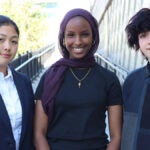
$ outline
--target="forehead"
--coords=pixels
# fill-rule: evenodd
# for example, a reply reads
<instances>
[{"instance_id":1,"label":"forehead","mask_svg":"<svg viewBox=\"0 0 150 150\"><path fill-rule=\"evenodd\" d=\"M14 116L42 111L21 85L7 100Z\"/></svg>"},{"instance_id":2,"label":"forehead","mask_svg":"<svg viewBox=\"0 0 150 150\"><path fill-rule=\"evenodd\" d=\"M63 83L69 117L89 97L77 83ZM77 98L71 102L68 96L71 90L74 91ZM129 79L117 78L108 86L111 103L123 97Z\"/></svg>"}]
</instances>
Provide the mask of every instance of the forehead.
<instances>
[{"instance_id":1,"label":"forehead","mask_svg":"<svg viewBox=\"0 0 150 150\"><path fill-rule=\"evenodd\" d=\"M80 16L76 16L76 17L71 18L68 22L66 26L66 29L76 27L82 27L80 26L87 28L91 28L90 24L84 17Z\"/></svg>"},{"instance_id":2,"label":"forehead","mask_svg":"<svg viewBox=\"0 0 150 150\"><path fill-rule=\"evenodd\" d=\"M13 25L9 24L7 25L1 25L0 28L0 34L3 35L12 35L13 36L18 37L18 34L15 29Z\"/></svg>"}]
</instances>

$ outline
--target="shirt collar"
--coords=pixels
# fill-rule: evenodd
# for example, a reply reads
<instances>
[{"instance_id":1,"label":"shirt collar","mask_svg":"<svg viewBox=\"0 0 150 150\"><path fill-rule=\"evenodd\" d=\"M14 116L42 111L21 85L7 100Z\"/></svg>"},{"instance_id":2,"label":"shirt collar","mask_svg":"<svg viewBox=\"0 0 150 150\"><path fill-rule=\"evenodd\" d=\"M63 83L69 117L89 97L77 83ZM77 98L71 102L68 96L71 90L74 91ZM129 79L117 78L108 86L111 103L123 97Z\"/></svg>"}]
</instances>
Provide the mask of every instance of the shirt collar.
<instances>
[{"instance_id":1,"label":"shirt collar","mask_svg":"<svg viewBox=\"0 0 150 150\"><path fill-rule=\"evenodd\" d=\"M8 73L5 77L4 75L1 71L0 73L0 78L4 80L5 79L9 79L13 80L13 77L11 69L8 67L7 72L8 70Z\"/></svg>"}]
</instances>

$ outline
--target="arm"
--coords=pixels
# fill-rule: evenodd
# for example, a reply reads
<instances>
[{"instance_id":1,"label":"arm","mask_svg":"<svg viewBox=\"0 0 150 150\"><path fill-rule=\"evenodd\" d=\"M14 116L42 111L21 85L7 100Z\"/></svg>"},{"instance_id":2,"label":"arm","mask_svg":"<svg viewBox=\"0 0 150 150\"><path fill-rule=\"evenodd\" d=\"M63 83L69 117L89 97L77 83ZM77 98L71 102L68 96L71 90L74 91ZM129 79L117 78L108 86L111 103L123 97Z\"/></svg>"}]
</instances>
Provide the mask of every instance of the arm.
<instances>
[{"instance_id":1,"label":"arm","mask_svg":"<svg viewBox=\"0 0 150 150\"><path fill-rule=\"evenodd\" d=\"M43 109L43 107L41 101L42 100L37 100L36 105L35 111L34 126L34 141L36 150L50 150L50 148L46 138L46 136L48 125L48 118Z\"/></svg>"},{"instance_id":2,"label":"arm","mask_svg":"<svg viewBox=\"0 0 150 150\"><path fill-rule=\"evenodd\" d=\"M120 105L116 105L112 106L109 106L108 109L108 119L109 125L110 139L110 143L108 145L107 150L120 150L121 139L122 125L122 106Z\"/></svg>"}]
</instances>

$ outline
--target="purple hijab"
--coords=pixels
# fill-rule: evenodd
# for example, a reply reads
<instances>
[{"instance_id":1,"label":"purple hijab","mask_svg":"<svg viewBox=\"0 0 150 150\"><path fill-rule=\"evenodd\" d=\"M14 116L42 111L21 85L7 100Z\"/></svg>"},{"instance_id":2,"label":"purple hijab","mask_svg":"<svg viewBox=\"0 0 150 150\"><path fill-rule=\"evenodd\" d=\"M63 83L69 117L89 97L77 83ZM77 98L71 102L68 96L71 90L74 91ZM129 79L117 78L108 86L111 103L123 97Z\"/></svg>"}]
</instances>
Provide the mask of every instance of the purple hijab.
<instances>
[{"instance_id":1,"label":"purple hijab","mask_svg":"<svg viewBox=\"0 0 150 150\"><path fill-rule=\"evenodd\" d=\"M59 48L63 57L51 66L47 71L45 75L44 86L44 88L42 96L42 103L45 113L48 115L49 123L51 122L53 117L54 107L55 96L63 80L65 71L69 67L90 67L94 65L95 65L94 53L95 53L98 47L99 41L99 35L98 24L96 20L91 14L91 13L86 10L78 8L77 9L73 9L68 12L64 17L60 25L59 36L58 35L59 43ZM90 49L90 50L84 58L80 59L71 59L69 58L69 54L66 48L63 44L64 34L66 26L68 22L71 18L76 17L76 16L80 16L84 18L88 21L90 25L92 30L93 40L94 41Z\"/></svg>"}]
</instances>

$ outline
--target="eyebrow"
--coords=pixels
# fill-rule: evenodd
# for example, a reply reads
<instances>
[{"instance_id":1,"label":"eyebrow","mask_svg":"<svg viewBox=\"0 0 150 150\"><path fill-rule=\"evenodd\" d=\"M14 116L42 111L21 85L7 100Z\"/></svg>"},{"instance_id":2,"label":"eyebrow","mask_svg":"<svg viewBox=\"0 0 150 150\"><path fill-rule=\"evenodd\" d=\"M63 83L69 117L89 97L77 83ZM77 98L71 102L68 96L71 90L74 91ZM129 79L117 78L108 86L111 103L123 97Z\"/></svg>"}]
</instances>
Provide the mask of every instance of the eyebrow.
<instances>
[{"instance_id":1,"label":"eyebrow","mask_svg":"<svg viewBox=\"0 0 150 150\"><path fill-rule=\"evenodd\" d=\"M14 35L10 38L19 38L19 36L18 35ZM2 33L0 33L1 36L8 36Z\"/></svg>"},{"instance_id":2,"label":"eyebrow","mask_svg":"<svg viewBox=\"0 0 150 150\"><path fill-rule=\"evenodd\" d=\"M82 31L80 32L91 32L89 30L85 29ZM72 30L67 30L69 31L65 31L68 32L76 32Z\"/></svg>"}]
</instances>

